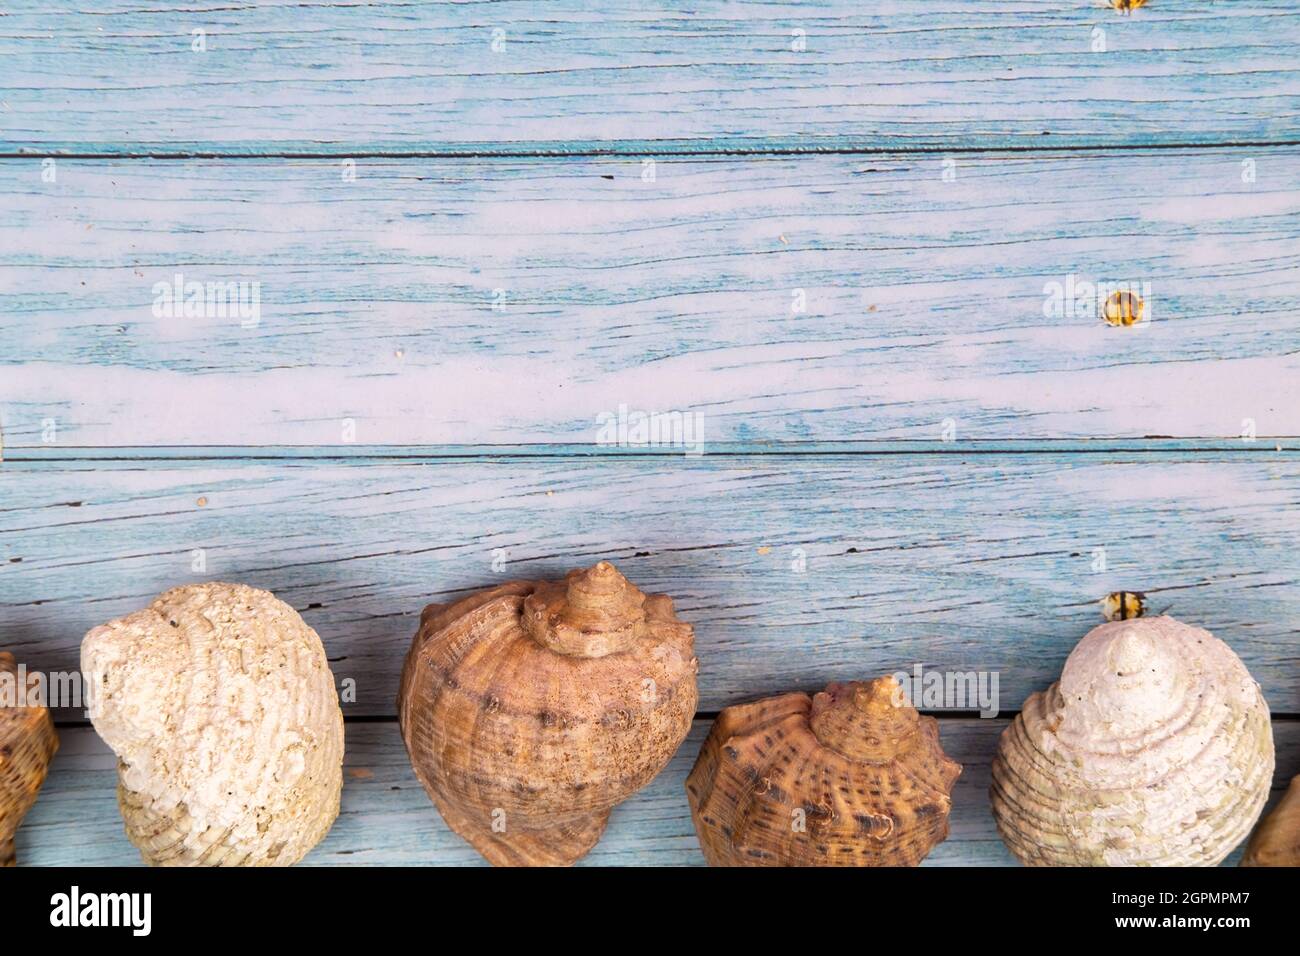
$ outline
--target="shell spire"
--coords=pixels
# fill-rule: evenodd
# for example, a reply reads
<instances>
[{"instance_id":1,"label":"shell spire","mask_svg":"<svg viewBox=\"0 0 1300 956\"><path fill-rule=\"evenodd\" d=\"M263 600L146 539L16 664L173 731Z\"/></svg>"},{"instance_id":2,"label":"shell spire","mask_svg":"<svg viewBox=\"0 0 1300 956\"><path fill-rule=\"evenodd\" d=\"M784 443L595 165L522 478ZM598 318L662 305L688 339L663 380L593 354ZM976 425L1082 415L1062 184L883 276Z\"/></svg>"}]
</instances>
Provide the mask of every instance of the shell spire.
<instances>
[{"instance_id":1,"label":"shell spire","mask_svg":"<svg viewBox=\"0 0 1300 956\"><path fill-rule=\"evenodd\" d=\"M901 687L894 677L881 677L869 682L833 683L813 697L809 723L814 734L823 745L852 759L870 762L886 762L913 745L920 725L920 716L904 699Z\"/></svg>"},{"instance_id":2,"label":"shell spire","mask_svg":"<svg viewBox=\"0 0 1300 956\"><path fill-rule=\"evenodd\" d=\"M1002 736L992 768L992 805L999 830L1010 851L1028 865L1218 865L1249 832L1268 797L1275 755L1268 710L1258 686L1230 648L1208 632L1165 617L1114 621L1091 630L1068 656L1060 680L1044 692L1032 694Z\"/></svg>"},{"instance_id":3,"label":"shell spire","mask_svg":"<svg viewBox=\"0 0 1300 956\"><path fill-rule=\"evenodd\" d=\"M947 834L952 789L962 767L945 755L939 743L937 721L920 715L907 703L897 682L888 677L866 682L834 683L813 697L792 693L727 708L717 718L685 786L702 851L712 866L916 866Z\"/></svg>"},{"instance_id":4,"label":"shell spire","mask_svg":"<svg viewBox=\"0 0 1300 956\"><path fill-rule=\"evenodd\" d=\"M611 563L603 561L588 569L571 571L563 581L544 583L525 599L522 618L526 631L542 645L558 653L589 658L599 657L624 651L647 632L646 595L629 582Z\"/></svg>"}]
</instances>

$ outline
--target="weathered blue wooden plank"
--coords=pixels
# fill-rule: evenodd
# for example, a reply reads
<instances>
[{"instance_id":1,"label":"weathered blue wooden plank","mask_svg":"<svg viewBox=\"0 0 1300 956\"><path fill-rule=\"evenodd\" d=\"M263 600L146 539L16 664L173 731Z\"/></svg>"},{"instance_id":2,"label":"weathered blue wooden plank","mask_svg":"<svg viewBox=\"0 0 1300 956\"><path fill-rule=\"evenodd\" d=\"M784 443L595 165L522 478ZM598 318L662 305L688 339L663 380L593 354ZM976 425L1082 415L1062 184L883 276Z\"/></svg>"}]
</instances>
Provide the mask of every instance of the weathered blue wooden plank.
<instances>
[{"instance_id":1,"label":"weathered blue wooden plank","mask_svg":"<svg viewBox=\"0 0 1300 956\"><path fill-rule=\"evenodd\" d=\"M549 576L603 558L615 560L643 589L668 592L696 629L703 710L794 687L816 689L835 677L913 668L998 672L1001 709L1012 710L1055 678L1068 651L1100 619L1096 599L1118 589L1147 591L1153 608L1210 628L1241 654L1277 713L1300 713L1300 630L1300 466L1293 451L1268 454L1189 453L819 456L567 459L6 462L0 465L0 644L42 671L75 668L81 636L92 626L140 607L164 588L194 580L232 579L271 589L299 609L322 636L338 678L357 681L347 714L392 715L399 664L424 605L516 577Z\"/></svg>"},{"instance_id":2,"label":"weathered blue wooden plank","mask_svg":"<svg viewBox=\"0 0 1300 956\"><path fill-rule=\"evenodd\" d=\"M303 860L303 865L482 865L482 859L445 826L412 773L395 723L348 723L346 730L345 779L340 817L324 841ZM61 730L61 748L39 800L17 835L19 865L139 866L139 854L125 838L116 803L114 757L90 728L82 727ZM667 768L650 785L615 810L603 838L580 865L703 865L685 797L684 782L708 728L708 721L699 721ZM939 733L946 752L964 766L954 789L949 838L931 853L923 865L1016 865L998 837L988 802L989 764L1006 720L944 719ZM1271 807L1300 766L1300 722L1283 721L1273 724L1278 757Z\"/></svg>"},{"instance_id":3,"label":"weathered blue wooden plank","mask_svg":"<svg viewBox=\"0 0 1300 956\"><path fill-rule=\"evenodd\" d=\"M631 446L543 443L519 445L400 445L240 446L78 446L54 444L12 447L2 459L15 463L90 462L263 461L426 461L479 459L505 460L538 459L681 458L684 450L667 445ZM918 455L967 457L977 455L1109 455L1121 453L1159 458L1175 453L1188 457L1206 453L1246 454L1270 457L1281 451L1300 451L1300 437L1242 438L1228 439L1081 439L910 441L905 440L708 442L699 457L810 456L875 457L897 455Z\"/></svg>"},{"instance_id":4,"label":"weathered blue wooden plank","mask_svg":"<svg viewBox=\"0 0 1300 956\"><path fill-rule=\"evenodd\" d=\"M123 0L96 3L93 16L79 3L16 0L0 24L0 150L138 152L554 151L800 150L1293 141L1300 112L1300 10L1294 2L1163 0L1123 16L1098 0L1010 0L980 4L904 0L866 5L843 0L817 3L645 2L630 0L464 3L316 3L307 16L297 2L233 2L216 6L185 0L154 9Z\"/></svg>"},{"instance_id":5,"label":"weathered blue wooden plank","mask_svg":"<svg viewBox=\"0 0 1300 956\"><path fill-rule=\"evenodd\" d=\"M688 412L705 442L1167 437L1300 434L1300 148L962 158L949 182L940 157L826 157L658 161L648 183L639 161L363 161L351 183L333 161L59 162L49 183L37 159L0 163L0 411L8 448L46 441L84 445L458 444L597 443L620 413ZM187 282L259 282L256 314L247 321L214 308L190 316L169 311L164 292L179 273ZM1072 282L1137 283L1150 320L1128 329L1106 326L1083 295L1062 315L1052 311Z\"/></svg>"}]
</instances>

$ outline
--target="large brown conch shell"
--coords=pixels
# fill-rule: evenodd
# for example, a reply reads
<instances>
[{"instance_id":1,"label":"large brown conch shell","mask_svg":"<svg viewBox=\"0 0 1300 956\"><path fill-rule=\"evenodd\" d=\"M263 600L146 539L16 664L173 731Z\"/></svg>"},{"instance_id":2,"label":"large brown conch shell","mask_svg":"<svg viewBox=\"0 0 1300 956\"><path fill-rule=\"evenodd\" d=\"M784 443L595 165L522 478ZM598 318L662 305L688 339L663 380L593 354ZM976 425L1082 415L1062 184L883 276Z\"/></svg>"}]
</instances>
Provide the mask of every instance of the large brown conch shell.
<instances>
[{"instance_id":1,"label":"large brown conch shell","mask_svg":"<svg viewBox=\"0 0 1300 956\"><path fill-rule=\"evenodd\" d=\"M1241 862L1241 866L1262 867L1300 867L1300 774L1292 779L1288 789L1277 806L1265 817L1250 840Z\"/></svg>"},{"instance_id":2,"label":"large brown conch shell","mask_svg":"<svg viewBox=\"0 0 1300 956\"><path fill-rule=\"evenodd\" d=\"M951 789L962 768L941 750L936 719L922 716L904 700L899 684L890 676L868 682L834 683L810 699L805 693L791 693L724 709L715 722L685 786L701 848L711 866L913 866L947 836Z\"/></svg>"},{"instance_id":3,"label":"large brown conch shell","mask_svg":"<svg viewBox=\"0 0 1300 956\"><path fill-rule=\"evenodd\" d=\"M211 583L178 587L163 594L146 609L89 631L82 644L82 667L91 688L91 718L96 730L119 757L118 799L128 836L150 865L289 866L301 859L329 830L338 813L342 781L343 723L333 679L320 639L294 609L266 591L238 584Z\"/></svg>"},{"instance_id":4,"label":"large brown conch shell","mask_svg":"<svg viewBox=\"0 0 1300 956\"><path fill-rule=\"evenodd\" d=\"M45 778L49 763L58 747L58 740L49 711L45 706L18 706L26 703L28 694L36 689L34 679L27 682L26 687L20 687L14 657L8 653L0 653L0 781L0 866L16 865L14 836L23 818L34 803Z\"/></svg>"},{"instance_id":5,"label":"large brown conch shell","mask_svg":"<svg viewBox=\"0 0 1300 956\"><path fill-rule=\"evenodd\" d=\"M997 825L1007 846L1022 862L1032 865L1217 865L1246 837L1265 803L1271 785L1274 755L1269 712L1258 686L1230 648L1208 632L1163 616L1107 623L1092 630L1069 655L1059 682L1027 699L1022 712L1003 734L993 766L992 801Z\"/></svg>"},{"instance_id":6,"label":"large brown conch shell","mask_svg":"<svg viewBox=\"0 0 1300 956\"><path fill-rule=\"evenodd\" d=\"M697 700L692 627L678 620L667 595L644 595L606 561L557 582L514 581L446 605L427 606L404 666L398 704L402 732L414 770L448 825L495 865L570 865L599 840L612 807L645 785L664 767L691 727Z\"/></svg>"}]
</instances>

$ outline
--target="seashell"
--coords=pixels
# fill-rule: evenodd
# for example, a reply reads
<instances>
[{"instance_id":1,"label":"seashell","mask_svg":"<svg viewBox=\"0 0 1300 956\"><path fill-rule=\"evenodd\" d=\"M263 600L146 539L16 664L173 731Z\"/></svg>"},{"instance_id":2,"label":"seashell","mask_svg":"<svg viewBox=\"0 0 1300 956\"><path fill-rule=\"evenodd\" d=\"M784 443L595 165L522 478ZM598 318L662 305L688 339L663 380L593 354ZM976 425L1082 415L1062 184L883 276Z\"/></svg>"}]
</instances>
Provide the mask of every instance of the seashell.
<instances>
[{"instance_id":1,"label":"seashell","mask_svg":"<svg viewBox=\"0 0 1300 956\"><path fill-rule=\"evenodd\" d=\"M717 719L685 784L696 829L706 861L715 866L915 866L947 835L952 789L962 767L945 755L939 743L937 720L922 716L904 700L900 685L890 676L868 682L834 683L818 694L791 693L724 709Z\"/></svg>"},{"instance_id":2,"label":"seashell","mask_svg":"<svg viewBox=\"0 0 1300 956\"><path fill-rule=\"evenodd\" d=\"M180 866L287 866L297 862L326 835L338 813L342 782L343 720L321 640L296 611L269 592L238 584L204 583L167 590L147 608L91 630L82 643L82 665L91 693L90 712L95 729L118 756L118 799L128 836L149 864Z\"/></svg>"},{"instance_id":3,"label":"seashell","mask_svg":"<svg viewBox=\"0 0 1300 956\"><path fill-rule=\"evenodd\" d=\"M1090 631L1069 655L1059 682L1027 699L1022 711L1002 735L993 767L992 804L999 831L1010 850L1028 865L1218 865L1249 832L1268 795L1275 761L1268 708L1256 683L1230 648L1207 631L1162 616L1106 623Z\"/></svg>"},{"instance_id":4,"label":"seashell","mask_svg":"<svg viewBox=\"0 0 1300 956\"><path fill-rule=\"evenodd\" d=\"M1300 774L1292 780L1281 801L1263 820L1251 838L1241 862L1241 866L1256 867L1291 867L1300 866Z\"/></svg>"},{"instance_id":5,"label":"seashell","mask_svg":"<svg viewBox=\"0 0 1300 956\"><path fill-rule=\"evenodd\" d=\"M669 596L643 594L606 561L570 574L562 581L514 581L452 603L427 606L403 669L398 705L402 733L415 772L448 825L494 865L570 865L590 849L603 833L611 808L648 783L664 767L691 728L697 701L692 627L676 618Z\"/></svg>"},{"instance_id":6,"label":"seashell","mask_svg":"<svg viewBox=\"0 0 1300 956\"><path fill-rule=\"evenodd\" d=\"M23 818L35 802L46 775L49 763L58 748L58 738L48 709L44 706L21 706L27 700L23 691L32 692L35 675L25 688L18 687L19 676L12 653L0 653L0 866L16 866L14 836Z\"/></svg>"}]
</instances>

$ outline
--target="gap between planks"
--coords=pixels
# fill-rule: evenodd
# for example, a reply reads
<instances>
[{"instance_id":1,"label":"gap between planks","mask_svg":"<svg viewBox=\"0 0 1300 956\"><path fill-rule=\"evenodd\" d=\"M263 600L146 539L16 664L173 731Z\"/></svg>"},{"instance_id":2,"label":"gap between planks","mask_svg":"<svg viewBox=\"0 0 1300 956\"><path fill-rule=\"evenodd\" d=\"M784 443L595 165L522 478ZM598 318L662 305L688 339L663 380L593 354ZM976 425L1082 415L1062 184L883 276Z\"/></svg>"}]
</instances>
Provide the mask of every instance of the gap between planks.
<instances>
[{"instance_id":1,"label":"gap between planks","mask_svg":"<svg viewBox=\"0 0 1300 956\"><path fill-rule=\"evenodd\" d=\"M923 708L917 712L925 717L932 717L940 721L976 720L980 719L977 713L969 711L939 711L927 710ZM397 724L399 719L394 715L374 715L344 715L345 724L367 725L372 724ZM90 729L92 725L89 720L57 719L53 722L58 730L81 730ZM1271 713L1270 717L1273 723L1300 721L1300 713ZM695 714L693 721L712 723L720 715L720 711L702 711ZM994 720L1012 720L1019 716L1020 711L1000 710Z\"/></svg>"}]
</instances>

